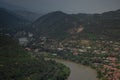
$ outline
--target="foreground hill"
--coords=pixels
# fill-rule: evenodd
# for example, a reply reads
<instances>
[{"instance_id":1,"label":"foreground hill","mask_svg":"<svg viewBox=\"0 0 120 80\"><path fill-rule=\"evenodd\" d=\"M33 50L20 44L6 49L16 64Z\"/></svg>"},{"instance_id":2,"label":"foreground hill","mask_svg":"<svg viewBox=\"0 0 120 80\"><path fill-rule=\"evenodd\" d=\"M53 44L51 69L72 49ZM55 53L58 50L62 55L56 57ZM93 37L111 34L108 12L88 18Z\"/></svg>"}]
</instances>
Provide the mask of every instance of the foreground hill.
<instances>
[{"instance_id":1,"label":"foreground hill","mask_svg":"<svg viewBox=\"0 0 120 80\"><path fill-rule=\"evenodd\" d=\"M63 65L50 60L51 61L45 61L43 57L39 56L38 58L34 57L29 53L22 49L22 47L17 44L17 42L9 37L4 36L0 36L0 80L62 80L66 79L69 73L69 69Z\"/></svg>"},{"instance_id":2,"label":"foreground hill","mask_svg":"<svg viewBox=\"0 0 120 80\"><path fill-rule=\"evenodd\" d=\"M35 34L42 36L46 36L54 38L65 38L69 36L69 37L71 36L75 36L79 38L81 37L90 38L92 37L97 38L97 36L104 36L108 38L112 38L112 39L114 38L119 39L120 35L118 35L120 32L120 10L115 10L117 11L104 12L106 13L98 14L68 14L58 11L50 13L47 14L41 17L32 24L32 32L33 30Z\"/></svg>"}]
</instances>

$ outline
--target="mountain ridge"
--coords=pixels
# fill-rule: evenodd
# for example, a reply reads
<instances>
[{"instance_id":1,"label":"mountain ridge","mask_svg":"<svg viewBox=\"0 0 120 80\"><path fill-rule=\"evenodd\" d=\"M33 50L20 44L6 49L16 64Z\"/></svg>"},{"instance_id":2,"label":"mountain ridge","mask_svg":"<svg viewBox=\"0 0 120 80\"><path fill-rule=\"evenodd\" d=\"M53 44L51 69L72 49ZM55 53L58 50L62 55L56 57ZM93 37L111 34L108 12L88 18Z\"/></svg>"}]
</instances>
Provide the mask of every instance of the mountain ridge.
<instances>
[{"instance_id":1,"label":"mountain ridge","mask_svg":"<svg viewBox=\"0 0 120 80\"><path fill-rule=\"evenodd\" d=\"M65 36L64 38L68 36L72 36L71 35L68 31L69 31L76 28L76 29L79 28L80 24L83 28L84 26L84 30L79 33L80 34L76 34L78 37L82 37L80 35L96 34L99 35L106 36L111 38L114 37L119 38L119 35L116 34L119 33L120 25L119 27L120 19L120 13L119 15L120 10L115 10L117 11L112 11L106 12L99 14L85 14L81 13L77 14L67 14L63 12L59 11L54 11L56 12L49 13L37 19L32 25L33 29L31 30L33 30L38 34L44 36L57 37L57 35ZM113 30L114 29L113 33L111 35L110 31L111 32L110 30ZM49 34L46 34L47 33Z\"/></svg>"},{"instance_id":2,"label":"mountain ridge","mask_svg":"<svg viewBox=\"0 0 120 80\"><path fill-rule=\"evenodd\" d=\"M0 8L0 33L2 34L11 33L9 34L14 34L18 31L22 29L24 26L22 26L28 23L28 21L27 21L22 18L20 18L11 11L5 8Z\"/></svg>"}]
</instances>

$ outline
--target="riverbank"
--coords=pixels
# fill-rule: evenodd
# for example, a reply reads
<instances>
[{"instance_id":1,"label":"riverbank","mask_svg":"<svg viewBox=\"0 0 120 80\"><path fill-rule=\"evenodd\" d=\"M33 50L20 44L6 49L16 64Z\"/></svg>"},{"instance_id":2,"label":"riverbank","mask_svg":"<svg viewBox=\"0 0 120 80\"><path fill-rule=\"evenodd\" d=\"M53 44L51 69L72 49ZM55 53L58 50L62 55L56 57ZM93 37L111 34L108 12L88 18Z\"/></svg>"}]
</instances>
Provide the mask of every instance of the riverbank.
<instances>
[{"instance_id":1,"label":"riverbank","mask_svg":"<svg viewBox=\"0 0 120 80\"><path fill-rule=\"evenodd\" d=\"M79 64L78 64L74 62L69 61L60 59L54 59L56 62L61 63L68 67L69 67L71 72L67 80L96 80L97 78L96 79L97 75L97 72L93 69L92 69L89 67Z\"/></svg>"}]
</instances>

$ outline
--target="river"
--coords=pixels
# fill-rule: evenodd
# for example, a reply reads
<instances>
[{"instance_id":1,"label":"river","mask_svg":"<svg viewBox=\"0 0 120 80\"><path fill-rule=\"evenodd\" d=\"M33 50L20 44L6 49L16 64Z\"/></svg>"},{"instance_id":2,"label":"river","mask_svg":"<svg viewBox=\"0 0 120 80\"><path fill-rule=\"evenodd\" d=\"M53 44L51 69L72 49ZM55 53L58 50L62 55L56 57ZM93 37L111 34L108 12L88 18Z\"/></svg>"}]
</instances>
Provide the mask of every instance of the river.
<instances>
[{"instance_id":1,"label":"river","mask_svg":"<svg viewBox=\"0 0 120 80\"><path fill-rule=\"evenodd\" d=\"M70 68L71 73L70 74L67 80L97 80L96 75L97 77L97 74L95 70L90 68L91 67L84 66L80 64L79 64L69 61L57 59L55 59L55 61L63 64Z\"/></svg>"}]
</instances>

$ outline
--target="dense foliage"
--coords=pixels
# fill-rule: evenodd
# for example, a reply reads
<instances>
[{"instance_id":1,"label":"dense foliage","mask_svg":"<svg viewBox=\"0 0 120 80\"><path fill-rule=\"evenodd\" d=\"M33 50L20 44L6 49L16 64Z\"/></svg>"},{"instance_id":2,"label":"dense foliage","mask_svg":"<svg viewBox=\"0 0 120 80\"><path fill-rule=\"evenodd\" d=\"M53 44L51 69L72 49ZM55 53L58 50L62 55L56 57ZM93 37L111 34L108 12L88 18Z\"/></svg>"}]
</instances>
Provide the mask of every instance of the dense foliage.
<instances>
[{"instance_id":1,"label":"dense foliage","mask_svg":"<svg viewBox=\"0 0 120 80\"><path fill-rule=\"evenodd\" d=\"M14 41L16 40L13 40L9 37L0 36L0 80L62 80L66 79L70 72L69 73L69 68L68 68L65 66L61 64L57 63L54 61L50 60L46 61L42 56L37 57L37 58L31 54L22 49L22 47L17 44L18 43Z\"/></svg>"}]
</instances>

